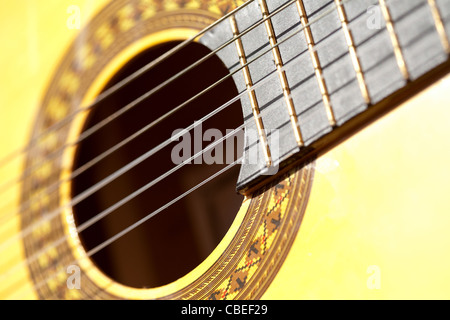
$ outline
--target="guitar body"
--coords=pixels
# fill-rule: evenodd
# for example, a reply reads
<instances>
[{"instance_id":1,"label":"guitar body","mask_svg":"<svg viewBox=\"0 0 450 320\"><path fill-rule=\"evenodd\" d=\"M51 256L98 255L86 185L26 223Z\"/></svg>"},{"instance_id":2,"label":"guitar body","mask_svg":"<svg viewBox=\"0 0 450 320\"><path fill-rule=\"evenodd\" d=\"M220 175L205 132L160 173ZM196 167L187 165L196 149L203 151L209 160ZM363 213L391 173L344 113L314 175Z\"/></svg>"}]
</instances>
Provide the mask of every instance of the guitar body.
<instances>
[{"instance_id":1,"label":"guitar body","mask_svg":"<svg viewBox=\"0 0 450 320\"><path fill-rule=\"evenodd\" d=\"M450 189L450 131L448 127L450 77L445 75L420 92L410 92L400 105L305 162L296 164L273 181L246 196L225 234L212 252L197 266L183 276L169 283L151 288L137 288L122 284L110 277L88 257L78 237L70 206L58 213L57 217L29 232L27 227L40 221L38 212L52 212L52 197L47 204L42 197L36 208L22 210L24 201L34 192L33 176L13 184L1 194L0 256L0 297L4 299L111 299L115 298L138 299L437 299L448 298L450 287L450 235L450 201L447 194ZM143 5L141 19L153 19L154 29L123 43L118 40L131 37L126 6L108 5L109 1L81 1L56 1L42 6L30 1L25 5L13 1L0 14L0 40L9 46L2 52L0 86L0 155L5 156L29 145L31 139L39 133L45 120L53 117L55 123L81 106L90 104L104 89L109 80L132 58L147 48L169 41L181 41L189 38L237 6L227 0L216 4L197 0L184 2L134 1ZM118 17L118 30L112 31L94 23L105 40L110 33L112 40L99 42L109 60L104 63L90 52L80 60L86 64L80 74L69 73L73 43L89 51L80 37L81 31L92 19L99 23L114 15ZM24 175L27 163L42 156L38 150L33 153L22 153L0 168L0 181L11 181ZM65 111L59 106L52 108L52 97L58 97L58 86L70 94L80 92L79 105ZM76 141L90 113L85 112L71 123L59 144ZM69 148L59 157L58 180L69 177L77 149ZM58 187L56 208L70 201L70 182ZM39 250L65 236L64 247L40 254ZM78 270L81 277L80 288L70 286ZM55 167L41 167L40 174L52 173ZM77 29L77 8L80 13L81 29ZM121 49L110 49L112 43ZM161 239L160 246L164 247L165 239ZM178 255L169 250L166 255Z\"/></svg>"}]
</instances>

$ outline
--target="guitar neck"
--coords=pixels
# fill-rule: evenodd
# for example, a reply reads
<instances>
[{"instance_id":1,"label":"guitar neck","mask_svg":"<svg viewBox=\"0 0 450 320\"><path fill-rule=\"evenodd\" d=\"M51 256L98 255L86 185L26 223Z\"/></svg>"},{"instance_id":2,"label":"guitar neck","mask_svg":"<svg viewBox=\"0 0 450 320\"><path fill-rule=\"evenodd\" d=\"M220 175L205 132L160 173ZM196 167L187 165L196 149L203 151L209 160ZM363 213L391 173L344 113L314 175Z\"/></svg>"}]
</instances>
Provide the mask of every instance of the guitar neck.
<instances>
[{"instance_id":1,"label":"guitar neck","mask_svg":"<svg viewBox=\"0 0 450 320\"><path fill-rule=\"evenodd\" d=\"M302 1L264 0L254 0L237 10L231 17L222 21L199 40L213 50L220 48L218 55L225 63L232 74L240 94L245 126L245 149L237 189L243 194L249 193L258 183L294 162L303 160L332 145L348 133L352 132L397 103L404 99L406 90L410 92L430 83L432 71L446 72L450 50L450 0L357 0L306 0Z\"/></svg>"}]
</instances>

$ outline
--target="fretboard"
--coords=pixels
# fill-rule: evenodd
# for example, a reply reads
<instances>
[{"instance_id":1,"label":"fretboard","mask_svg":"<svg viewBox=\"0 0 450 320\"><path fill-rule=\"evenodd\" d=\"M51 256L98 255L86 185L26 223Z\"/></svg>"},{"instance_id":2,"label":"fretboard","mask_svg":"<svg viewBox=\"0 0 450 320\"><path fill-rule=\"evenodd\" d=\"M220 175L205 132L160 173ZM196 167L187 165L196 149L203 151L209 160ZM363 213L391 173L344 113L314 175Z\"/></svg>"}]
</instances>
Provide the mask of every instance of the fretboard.
<instances>
[{"instance_id":1,"label":"fretboard","mask_svg":"<svg viewBox=\"0 0 450 320\"><path fill-rule=\"evenodd\" d=\"M355 118L367 113L415 81L448 62L450 50L450 0L306 0L302 1L268 0L253 0L219 23L199 40L213 50L222 47L218 54L232 73L240 95L245 125L245 148L237 189L244 193L263 179L285 167L294 160L306 158L327 143L332 143L337 131L345 132Z\"/></svg>"}]
</instances>

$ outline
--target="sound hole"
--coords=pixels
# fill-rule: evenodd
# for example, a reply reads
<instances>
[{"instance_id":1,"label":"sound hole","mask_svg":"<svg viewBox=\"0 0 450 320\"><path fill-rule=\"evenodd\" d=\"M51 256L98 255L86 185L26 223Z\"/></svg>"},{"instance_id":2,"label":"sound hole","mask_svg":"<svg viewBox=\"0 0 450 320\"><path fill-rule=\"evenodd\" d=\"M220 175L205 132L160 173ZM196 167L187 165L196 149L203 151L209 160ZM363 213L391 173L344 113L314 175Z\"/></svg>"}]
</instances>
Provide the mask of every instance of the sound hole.
<instances>
[{"instance_id":1,"label":"sound hole","mask_svg":"<svg viewBox=\"0 0 450 320\"><path fill-rule=\"evenodd\" d=\"M235 166L188 195L93 255L91 259L104 273L121 284L137 288L162 286L182 277L197 266L213 251L230 227L243 199L235 190L239 167ZM171 83L88 137L78 146L73 170L81 167L161 116L165 114L228 74L228 70L216 55ZM175 141L74 206L73 213L78 226L114 205L119 201L175 167L172 151L181 156L191 156L212 142L202 136L209 129L217 129L225 136L226 130L238 127L243 121L241 107L238 101L200 125L181 140ZM233 148L225 148L225 143L217 144L224 151L222 156L216 147L208 155L216 160L214 164L206 164L204 157L197 158L196 163L187 164L157 184L125 203L79 234L83 247L89 251L129 226L152 213L226 166L231 158L236 159L243 153L235 137L230 144ZM72 198L80 195L90 188L171 137L174 130L188 127L238 94L233 80L230 78L185 106L182 110L148 130L75 178L72 184ZM192 43L175 55L127 85L95 106L90 113L83 129L88 130L117 111L209 53L209 49L198 43ZM177 42L169 42L147 50L130 61L114 76L105 89L113 85L175 46Z\"/></svg>"}]
</instances>

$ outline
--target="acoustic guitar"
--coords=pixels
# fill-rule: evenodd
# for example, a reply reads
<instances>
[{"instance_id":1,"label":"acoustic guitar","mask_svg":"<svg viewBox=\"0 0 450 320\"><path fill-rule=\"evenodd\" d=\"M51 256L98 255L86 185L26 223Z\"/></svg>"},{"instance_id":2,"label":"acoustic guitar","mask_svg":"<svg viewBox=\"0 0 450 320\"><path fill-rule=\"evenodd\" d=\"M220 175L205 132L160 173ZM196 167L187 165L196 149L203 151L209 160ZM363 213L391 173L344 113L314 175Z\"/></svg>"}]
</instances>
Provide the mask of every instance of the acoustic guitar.
<instances>
[{"instance_id":1,"label":"acoustic guitar","mask_svg":"<svg viewBox=\"0 0 450 320\"><path fill-rule=\"evenodd\" d=\"M450 127L450 61L450 0L442 0L200 0L98 0L44 1L22 0L3 3L0 12L1 68L0 93L0 298L5 299L442 299L450 297Z\"/></svg>"}]
</instances>

